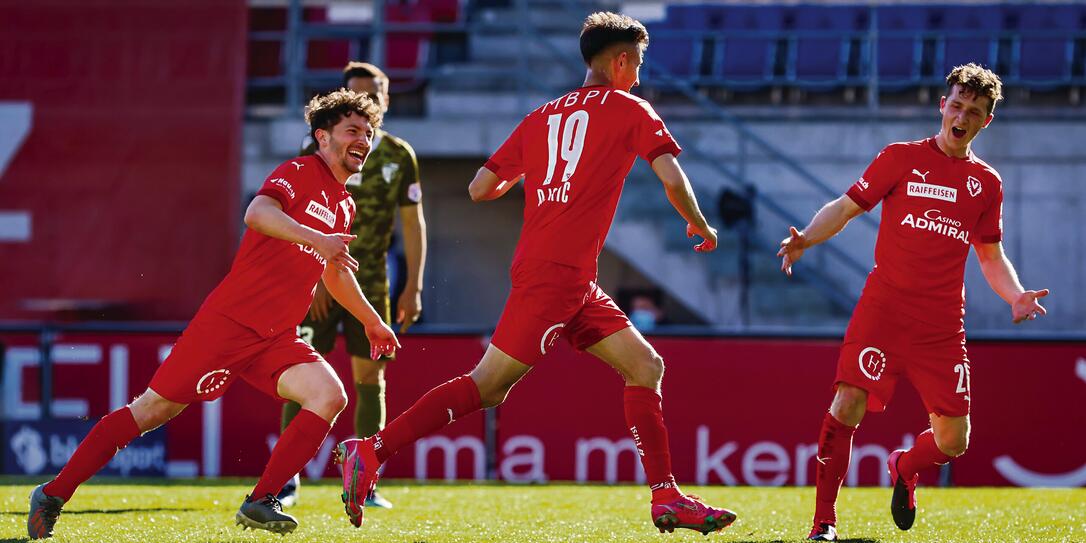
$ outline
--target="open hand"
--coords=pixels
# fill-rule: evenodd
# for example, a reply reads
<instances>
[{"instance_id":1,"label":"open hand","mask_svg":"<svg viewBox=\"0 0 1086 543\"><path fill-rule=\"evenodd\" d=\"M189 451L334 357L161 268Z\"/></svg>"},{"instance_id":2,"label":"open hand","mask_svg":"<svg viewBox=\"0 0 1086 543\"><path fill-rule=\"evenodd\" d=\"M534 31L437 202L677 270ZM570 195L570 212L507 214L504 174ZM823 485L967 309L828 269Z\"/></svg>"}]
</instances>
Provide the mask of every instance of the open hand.
<instances>
[{"instance_id":1,"label":"open hand","mask_svg":"<svg viewBox=\"0 0 1086 543\"><path fill-rule=\"evenodd\" d=\"M792 276L792 266L801 258L806 246L806 235L798 230L793 226L789 226L790 236L781 241L779 250L777 256L782 258L781 270L789 276Z\"/></svg>"},{"instance_id":2,"label":"open hand","mask_svg":"<svg viewBox=\"0 0 1086 543\"><path fill-rule=\"evenodd\" d=\"M704 240L693 248L695 252L711 252L716 249L718 240L716 229L711 227L706 224L705 229L698 228L688 223L687 228L687 234L688 238L692 238L697 235Z\"/></svg>"},{"instance_id":3,"label":"open hand","mask_svg":"<svg viewBox=\"0 0 1086 543\"><path fill-rule=\"evenodd\" d=\"M1038 299L1046 296L1051 292L1047 289L1043 289L1039 291L1029 290L1022 293L1019 297L1012 305L1012 319L1013 323L1017 324L1027 320L1034 320L1039 316L1043 316L1047 313L1044 307L1038 303Z\"/></svg>"},{"instance_id":4,"label":"open hand","mask_svg":"<svg viewBox=\"0 0 1086 543\"><path fill-rule=\"evenodd\" d=\"M400 345L392 329L382 321L365 327L365 332L371 346L370 359L377 361L381 356L393 354Z\"/></svg>"}]
</instances>

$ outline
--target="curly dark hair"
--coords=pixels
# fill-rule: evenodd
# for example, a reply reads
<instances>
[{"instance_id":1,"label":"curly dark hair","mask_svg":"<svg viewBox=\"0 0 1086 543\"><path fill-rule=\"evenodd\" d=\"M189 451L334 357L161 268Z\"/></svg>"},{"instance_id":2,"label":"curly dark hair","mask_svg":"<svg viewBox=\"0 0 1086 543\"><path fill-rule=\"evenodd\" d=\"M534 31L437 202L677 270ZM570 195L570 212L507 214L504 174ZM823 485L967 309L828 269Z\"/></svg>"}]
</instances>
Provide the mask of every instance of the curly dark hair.
<instances>
[{"instance_id":1,"label":"curly dark hair","mask_svg":"<svg viewBox=\"0 0 1086 543\"><path fill-rule=\"evenodd\" d=\"M357 114L367 119L375 130L381 126L383 117L380 105L369 97L344 88L321 95L315 96L308 104L305 111L305 119L310 128L310 136L316 141L315 131L319 129L329 131L345 117Z\"/></svg>"},{"instance_id":2,"label":"curly dark hair","mask_svg":"<svg viewBox=\"0 0 1086 543\"><path fill-rule=\"evenodd\" d=\"M960 85L978 97L983 96L990 99L987 109L988 114L992 113L997 102L1003 99L1001 79L994 72L975 63L970 63L956 67L947 75L946 80L948 92L952 91L955 85Z\"/></svg>"},{"instance_id":3,"label":"curly dark hair","mask_svg":"<svg viewBox=\"0 0 1086 543\"><path fill-rule=\"evenodd\" d=\"M623 43L647 47L649 40L648 32L642 23L628 16L610 12L597 12L590 15L585 19L580 36L580 48L584 62L590 65L595 56L614 44Z\"/></svg>"}]
</instances>

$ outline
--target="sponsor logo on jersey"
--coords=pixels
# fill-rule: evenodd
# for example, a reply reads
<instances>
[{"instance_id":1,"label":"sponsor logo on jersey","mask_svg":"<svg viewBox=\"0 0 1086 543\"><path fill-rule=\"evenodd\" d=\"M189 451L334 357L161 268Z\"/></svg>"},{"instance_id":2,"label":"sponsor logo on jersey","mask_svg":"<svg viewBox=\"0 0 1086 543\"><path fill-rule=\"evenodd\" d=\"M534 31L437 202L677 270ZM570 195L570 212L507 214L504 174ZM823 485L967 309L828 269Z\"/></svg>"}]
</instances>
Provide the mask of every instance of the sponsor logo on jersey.
<instances>
[{"instance_id":1,"label":"sponsor logo on jersey","mask_svg":"<svg viewBox=\"0 0 1086 543\"><path fill-rule=\"evenodd\" d=\"M561 329L565 326L563 322L552 326L545 331L541 338L540 345L541 354L545 355L548 349L554 346L554 345L559 338Z\"/></svg>"},{"instance_id":2,"label":"sponsor logo on jersey","mask_svg":"<svg viewBox=\"0 0 1086 543\"><path fill-rule=\"evenodd\" d=\"M967 177L966 186L971 196L974 197L978 196L982 190L982 185L980 181L974 177L970 176Z\"/></svg>"},{"instance_id":3,"label":"sponsor logo on jersey","mask_svg":"<svg viewBox=\"0 0 1086 543\"><path fill-rule=\"evenodd\" d=\"M383 165L381 170L382 174L382 177L386 183L391 183L393 178L398 171L400 167L399 163L390 162Z\"/></svg>"},{"instance_id":4,"label":"sponsor logo on jersey","mask_svg":"<svg viewBox=\"0 0 1086 543\"><path fill-rule=\"evenodd\" d=\"M416 182L408 186L407 192L407 196L410 201L417 203L421 201L422 196L422 192L420 184Z\"/></svg>"},{"instance_id":5,"label":"sponsor logo on jersey","mask_svg":"<svg viewBox=\"0 0 1086 543\"><path fill-rule=\"evenodd\" d=\"M291 200L295 199L295 194L294 190L292 186L286 179L282 178L276 178L269 181L270 184L278 186L286 190Z\"/></svg>"},{"instance_id":6,"label":"sponsor logo on jersey","mask_svg":"<svg viewBox=\"0 0 1086 543\"><path fill-rule=\"evenodd\" d=\"M922 182L926 183L926 176L931 172L929 171L925 171L924 173L920 173L918 169L913 169L911 173L921 178Z\"/></svg>"},{"instance_id":7,"label":"sponsor logo on jersey","mask_svg":"<svg viewBox=\"0 0 1086 543\"><path fill-rule=\"evenodd\" d=\"M869 183L862 177L860 177L857 181L856 183L859 187L861 191L865 190L869 187Z\"/></svg>"},{"instance_id":8,"label":"sponsor logo on jersey","mask_svg":"<svg viewBox=\"0 0 1086 543\"><path fill-rule=\"evenodd\" d=\"M305 213L317 219L329 227L334 227L336 223L335 218L335 213L326 207L312 200L310 200Z\"/></svg>"},{"instance_id":9,"label":"sponsor logo on jersey","mask_svg":"<svg viewBox=\"0 0 1086 543\"><path fill-rule=\"evenodd\" d=\"M311 247L304 245L300 244L296 244L300 251L313 257L322 267L326 266L326 259L318 253Z\"/></svg>"},{"instance_id":10,"label":"sponsor logo on jersey","mask_svg":"<svg viewBox=\"0 0 1086 543\"><path fill-rule=\"evenodd\" d=\"M209 394L225 386L228 381L231 374L230 370L226 369L219 369L207 373L200 379L196 385L196 390L197 394Z\"/></svg>"},{"instance_id":11,"label":"sponsor logo on jersey","mask_svg":"<svg viewBox=\"0 0 1086 543\"><path fill-rule=\"evenodd\" d=\"M290 163L296 167L296 170L300 170L304 165L304 164L294 161L290 161L292 162Z\"/></svg>"},{"instance_id":12,"label":"sponsor logo on jersey","mask_svg":"<svg viewBox=\"0 0 1086 543\"><path fill-rule=\"evenodd\" d=\"M911 196L941 200L949 202L957 202L957 191L955 188L932 184L913 182L907 183L907 195Z\"/></svg>"},{"instance_id":13,"label":"sponsor logo on jersey","mask_svg":"<svg viewBox=\"0 0 1086 543\"><path fill-rule=\"evenodd\" d=\"M858 359L859 368L866 377L874 381L880 380L886 366L886 356L881 350L875 347L867 347L860 352Z\"/></svg>"},{"instance_id":14,"label":"sponsor logo on jersey","mask_svg":"<svg viewBox=\"0 0 1086 543\"><path fill-rule=\"evenodd\" d=\"M655 135L660 136L662 137L664 134L664 130L662 129L655 131Z\"/></svg>"},{"instance_id":15,"label":"sponsor logo on jersey","mask_svg":"<svg viewBox=\"0 0 1086 543\"><path fill-rule=\"evenodd\" d=\"M963 229L960 221L942 215L942 211L938 209L929 209L921 216L915 216L911 213L907 214L901 222L902 226L909 226L915 229L931 231L960 241L967 245L969 244L970 231Z\"/></svg>"}]
</instances>

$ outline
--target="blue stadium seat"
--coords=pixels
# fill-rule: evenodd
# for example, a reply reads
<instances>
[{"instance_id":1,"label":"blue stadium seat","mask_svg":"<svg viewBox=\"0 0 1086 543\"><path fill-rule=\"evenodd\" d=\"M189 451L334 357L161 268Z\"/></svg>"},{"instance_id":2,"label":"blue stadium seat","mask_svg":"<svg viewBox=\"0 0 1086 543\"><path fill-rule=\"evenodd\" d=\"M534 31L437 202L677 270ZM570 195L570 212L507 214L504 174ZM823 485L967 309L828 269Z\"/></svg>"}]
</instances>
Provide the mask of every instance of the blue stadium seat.
<instances>
[{"instance_id":1,"label":"blue stadium seat","mask_svg":"<svg viewBox=\"0 0 1086 543\"><path fill-rule=\"evenodd\" d=\"M650 23L646 25L650 36L650 46L645 54L652 64L665 70L676 77L689 78L695 74L696 59L694 57L694 39L677 34L678 29L670 25L672 21L668 20L663 23Z\"/></svg>"},{"instance_id":2,"label":"blue stadium seat","mask_svg":"<svg viewBox=\"0 0 1086 543\"><path fill-rule=\"evenodd\" d=\"M899 89L917 84L921 76L923 42L919 34L927 27L927 10L926 6L906 5L894 5L877 8L877 29L879 34L877 46L877 66L880 86L890 89Z\"/></svg>"},{"instance_id":3,"label":"blue stadium seat","mask_svg":"<svg viewBox=\"0 0 1086 543\"><path fill-rule=\"evenodd\" d=\"M1017 78L1023 83L1033 86L1049 86L1069 83L1071 75L1075 43L1072 36L1074 32L1081 30L1081 16L1084 12L1078 6L1066 5L1037 5L1024 6L1018 15L1018 30L1021 34L1019 40L1017 55Z\"/></svg>"},{"instance_id":4,"label":"blue stadium seat","mask_svg":"<svg viewBox=\"0 0 1086 543\"><path fill-rule=\"evenodd\" d=\"M865 42L859 34L867 31L869 9L865 6L824 6L802 5L795 8L793 29L797 37L793 43L792 66L789 71L790 79L803 86L814 88L826 88L848 84L851 64L851 75L861 75L861 66L865 65Z\"/></svg>"},{"instance_id":5,"label":"blue stadium seat","mask_svg":"<svg viewBox=\"0 0 1086 543\"><path fill-rule=\"evenodd\" d=\"M753 6L727 5L705 10L707 26L719 31L723 39L719 53L720 62L715 63L713 72L725 85L739 87L760 87L775 82L779 71L783 71L783 66L778 70L779 39L775 36L783 29L785 8L777 5Z\"/></svg>"},{"instance_id":6,"label":"blue stadium seat","mask_svg":"<svg viewBox=\"0 0 1086 543\"><path fill-rule=\"evenodd\" d=\"M1002 26L1002 13L999 5L970 5L934 6L929 9L929 23L931 28L942 35L942 47L938 50L933 77L938 80L955 66L973 62L989 67L995 67L997 62L998 39Z\"/></svg>"}]
</instances>

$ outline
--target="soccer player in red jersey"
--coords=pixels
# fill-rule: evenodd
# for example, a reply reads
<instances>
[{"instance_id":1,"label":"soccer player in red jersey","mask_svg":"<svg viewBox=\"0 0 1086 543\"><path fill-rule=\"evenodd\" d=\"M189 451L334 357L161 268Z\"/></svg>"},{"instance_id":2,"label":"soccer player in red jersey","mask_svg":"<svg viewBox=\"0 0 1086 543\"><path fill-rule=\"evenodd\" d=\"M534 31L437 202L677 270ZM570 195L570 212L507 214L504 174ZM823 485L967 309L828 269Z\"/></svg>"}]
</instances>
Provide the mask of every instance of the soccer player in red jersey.
<instances>
[{"instance_id":1,"label":"soccer player in red jersey","mask_svg":"<svg viewBox=\"0 0 1086 543\"><path fill-rule=\"evenodd\" d=\"M296 529L298 521L283 512L273 495L314 456L347 400L341 383L328 363L296 334L296 325L308 311L317 281L323 281L331 295L365 325L374 359L399 347L395 335L363 297L353 275L358 265L347 253L348 232L356 208L344 185L348 177L360 169L370 151L373 134L381 122L381 108L368 98L343 89L312 100L306 118L320 147L317 154L293 159L280 165L268 178L248 208L244 220L249 227L229 273L205 301L150 382L148 389L130 404L107 415L96 424L55 479L36 488L31 495L28 528L31 539L51 537L61 509L79 487L133 439L171 420L192 402L217 400L238 377L274 398L299 402L303 409L282 434L257 485L236 514L237 524L284 534Z\"/></svg>"},{"instance_id":2,"label":"soccer player in red jersey","mask_svg":"<svg viewBox=\"0 0 1086 543\"><path fill-rule=\"evenodd\" d=\"M713 508L679 491L671 472L668 438L661 411L660 385L664 362L596 282L597 260L613 217L625 179L638 155L651 163L673 206L687 222L687 235L704 238L694 249L703 252L715 250L717 237L700 212L688 181L675 158L681 150L650 104L628 92L636 84L648 36L642 24L626 16L600 12L587 17L580 36L580 47L588 70L584 86L544 104L528 114L472 181L468 189L474 202L501 198L523 175L525 195L524 224L511 269L512 289L489 348L473 371L434 388L372 439L343 441L337 448L337 456L343 464L345 508L354 526L363 523L363 499L377 482L379 465L403 447L478 409L500 405L512 387L562 338L613 366L625 379L624 411L651 488L653 523L663 532L685 527L706 533L724 528L736 519L730 511Z\"/></svg>"},{"instance_id":3,"label":"soccer player in red jersey","mask_svg":"<svg viewBox=\"0 0 1086 543\"><path fill-rule=\"evenodd\" d=\"M915 490L918 470L945 463L965 452L969 437L970 367L965 346L964 315L964 270L970 246L975 250L983 273L991 288L1010 305L1015 324L1046 313L1038 302L1049 290L1024 290L1002 247L1002 180L997 172L971 152L970 143L992 121L995 104L1002 98L1000 78L992 72L973 63L955 68L947 77L947 95L940 100L941 130L933 138L887 145L845 195L824 206L802 232L791 227L790 236L781 242L782 270L788 273L805 250L836 235L849 221L882 201L882 217L875 249L875 262L847 330L837 366L835 397L823 421L818 443L816 505L810 540L836 541L836 498L849 465L853 433L867 411L883 411L890 400L898 377L906 377L919 392L930 417L930 427L918 436L912 449L893 451L887 463L893 489L891 510L894 521L902 531L912 527L916 511Z\"/></svg>"}]
</instances>

